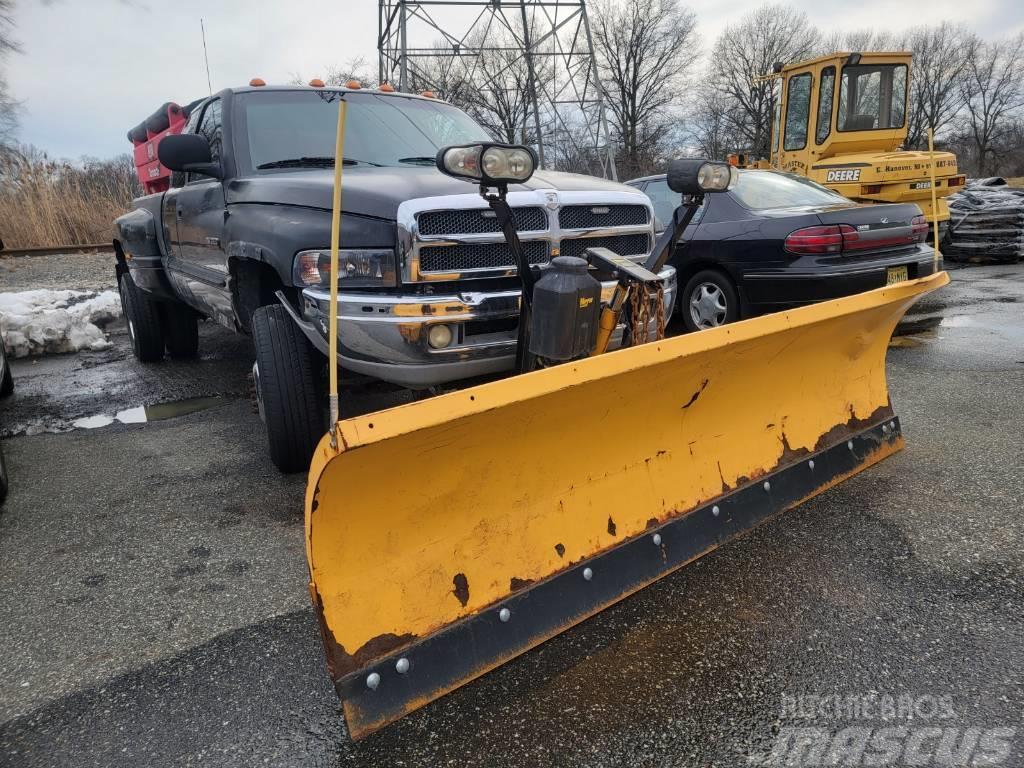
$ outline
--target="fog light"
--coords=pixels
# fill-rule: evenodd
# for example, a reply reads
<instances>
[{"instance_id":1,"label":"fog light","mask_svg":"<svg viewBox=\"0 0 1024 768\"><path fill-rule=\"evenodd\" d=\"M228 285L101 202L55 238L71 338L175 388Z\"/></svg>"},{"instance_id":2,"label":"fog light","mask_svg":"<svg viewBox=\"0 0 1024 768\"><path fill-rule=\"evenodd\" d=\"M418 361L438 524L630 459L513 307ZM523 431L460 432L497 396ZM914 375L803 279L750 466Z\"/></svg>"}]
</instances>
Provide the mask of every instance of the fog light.
<instances>
[{"instance_id":1,"label":"fog light","mask_svg":"<svg viewBox=\"0 0 1024 768\"><path fill-rule=\"evenodd\" d=\"M430 326L428 334L428 342L431 347L437 349L442 349L448 347L451 343L453 338L453 334L451 329L448 325L440 324Z\"/></svg>"}]
</instances>

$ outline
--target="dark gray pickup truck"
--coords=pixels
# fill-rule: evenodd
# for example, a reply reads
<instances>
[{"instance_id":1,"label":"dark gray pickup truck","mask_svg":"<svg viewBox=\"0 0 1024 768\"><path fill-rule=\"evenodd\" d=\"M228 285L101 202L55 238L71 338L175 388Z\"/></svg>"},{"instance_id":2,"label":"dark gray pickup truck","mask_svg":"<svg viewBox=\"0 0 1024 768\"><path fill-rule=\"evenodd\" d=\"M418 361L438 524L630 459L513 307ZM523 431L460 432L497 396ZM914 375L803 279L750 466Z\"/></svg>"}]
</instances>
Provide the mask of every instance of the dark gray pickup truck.
<instances>
[{"instance_id":1,"label":"dark gray pickup truck","mask_svg":"<svg viewBox=\"0 0 1024 768\"><path fill-rule=\"evenodd\" d=\"M274 463L284 471L303 470L326 425L320 392L327 351L329 249L335 133L339 98L347 100L339 290L339 365L346 369L417 390L512 368L520 292L512 257L492 213L473 187L439 173L433 162L441 146L490 140L485 131L460 109L433 98L365 89L261 86L227 89L191 109L184 132L164 137L159 145L159 161L173 172L169 190L135 200L135 210L117 219L115 244L120 291L135 355L143 362L198 354L197 321L203 317L252 335L255 347L254 377ZM508 194L529 260L540 265L555 255L582 255L586 247L605 246L622 255L644 258L653 245L654 222L650 201L637 189L587 176L541 171ZM666 306L673 307L674 269L665 270Z\"/></svg>"}]
</instances>

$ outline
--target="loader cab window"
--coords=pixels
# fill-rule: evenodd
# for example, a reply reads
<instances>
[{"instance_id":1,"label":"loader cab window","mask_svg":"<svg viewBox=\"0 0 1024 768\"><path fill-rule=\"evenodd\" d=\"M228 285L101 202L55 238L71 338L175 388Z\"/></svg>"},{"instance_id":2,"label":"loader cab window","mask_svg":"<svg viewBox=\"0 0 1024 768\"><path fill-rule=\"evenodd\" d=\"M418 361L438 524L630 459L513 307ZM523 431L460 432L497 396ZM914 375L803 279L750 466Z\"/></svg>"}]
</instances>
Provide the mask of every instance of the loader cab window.
<instances>
[{"instance_id":1,"label":"loader cab window","mask_svg":"<svg viewBox=\"0 0 1024 768\"><path fill-rule=\"evenodd\" d=\"M833 108L835 79L835 67L829 66L822 70L819 86L818 107L816 126L816 143L821 145L830 134Z\"/></svg>"},{"instance_id":2,"label":"loader cab window","mask_svg":"<svg viewBox=\"0 0 1024 768\"><path fill-rule=\"evenodd\" d=\"M786 151L802 150L806 145L807 138L812 75L808 72L792 77L788 84L784 141L783 146Z\"/></svg>"},{"instance_id":3,"label":"loader cab window","mask_svg":"<svg viewBox=\"0 0 1024 768\"><path fill-rule=\"evenodd\" d=\"M906 124L907 66L902 65L868 65L844 66L842 70L837 125L839 131L883 130L901 128Z\"/></svg>"},{"instance_id":4,"label":"loader cab window","mask_svg":"<svg viewBox=\"0 0 1024 768\"><path fill-rule=\"evenodd\" d=\"M221 162L223 137L221 113L221 102L219 98L208 104L203 111L201 119L195 132L208 140L211 152L211 161L216 163ZM203 180L210 180L211 177L200 174L188 174L187 183Z\"/></svg>"}]
</instances>

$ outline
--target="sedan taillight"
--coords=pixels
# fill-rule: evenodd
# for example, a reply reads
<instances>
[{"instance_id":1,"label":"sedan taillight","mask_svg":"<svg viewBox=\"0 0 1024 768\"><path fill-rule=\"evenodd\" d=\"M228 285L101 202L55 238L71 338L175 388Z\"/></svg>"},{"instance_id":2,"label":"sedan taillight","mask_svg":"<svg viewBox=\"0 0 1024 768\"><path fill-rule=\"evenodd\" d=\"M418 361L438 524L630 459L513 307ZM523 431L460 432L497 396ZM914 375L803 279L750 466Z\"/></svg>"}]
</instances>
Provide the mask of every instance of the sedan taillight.
<instances>
[{"instance_id":1,"label":"sedan taillight","mask_svg":"<svg viewBox=\"0 0 1024 768\"><path fill-rule=\"evenodd\" d=\"M927 237L928 223L923 215L918 215L911 220L911 234L888 237L871 236L864 240L854 227L847 224L809 227L794 231L785 240L784 247L787 252L795 254L838 254L850 251L876 250L903 246L924 241Z\"/></svg>"},{"instance_id":2,"label":"sedan taillight","mask_svg":"<svg viewBox=\"0 0 1024 768\"><path fill-rule=\"evenodd\" d=\"M924 215L916 215L911 222L911 231L915 242L923 242L926 240L929 228L928 223Z\"/></svg>"},{"instance_id":3,"label":"sedan taillight","mask_svg":"<svg viewBox=\"0 0 1024 768\"><path fill-rule=\"evenodd\" d=\"M827 226L813 226L794 231L785 240L784 247L787 252L795 254L823 254L842 253L844 239L840 226L829 225Z\"/></svg>"}]
</instances>

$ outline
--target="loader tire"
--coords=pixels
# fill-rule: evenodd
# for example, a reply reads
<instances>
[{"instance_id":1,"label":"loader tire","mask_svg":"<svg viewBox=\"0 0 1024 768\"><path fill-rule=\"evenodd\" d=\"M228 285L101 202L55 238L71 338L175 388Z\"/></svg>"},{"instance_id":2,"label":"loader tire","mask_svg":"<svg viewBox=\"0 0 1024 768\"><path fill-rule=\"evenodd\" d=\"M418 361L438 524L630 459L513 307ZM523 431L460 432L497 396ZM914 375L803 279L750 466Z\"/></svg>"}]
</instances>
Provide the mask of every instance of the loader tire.
<instances>
[{"instance_id":1,"label":"loader tire","mask_svg":"<svg viewBox=\"0 0 1024 768\"><path fill-rule=\"evenodd\" d=\"M327 429L321 412L310 344L283 307L275 304L259 308L252 316L252 331L256 354L254 376L260 408L266 426L271 460L281 472L287 473L307 470L316 445Z\"/></svg>"},{"instance_id":2,"label":"loader tire","mask_svg":"<svg viewBox=\"0 0 1024 768\"><path fill-rule=\"evenodd\" d=\"M126 272L120 277L119 290L124 314L134 355L141 362L158 362L164 357L164 333L158 304L145 295L135 284L130 273Z\"/></svg>"},{"instance_id":3,"label":"loader tire","mask_svg":"<svg viewBox=\"0 0 1024 768\"><path fill-rule=\"evenodd\" d=\"M166 350L173 359L186 359L195 358L198 354L198 316L192 309L184 305L176 304L163 304L161 308Z\"/></svg>"},{"instance_id":4,"label":"loader tire","mask_svg":"<svg viewBox=\"0 0 1024 768\"><path fill-rule=\"evenodd\" d=\"M738 294L730 279L722 272L712 269L699 270L688 280L679 295L679 313L688 332L702 330L734 322L739 319L739 305Z\"/></svg>"}]
</instances>

